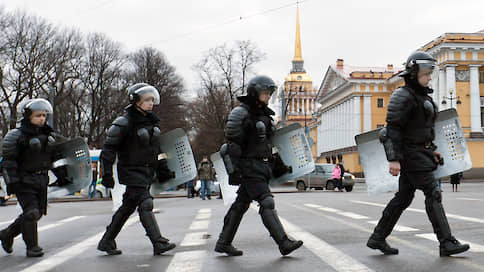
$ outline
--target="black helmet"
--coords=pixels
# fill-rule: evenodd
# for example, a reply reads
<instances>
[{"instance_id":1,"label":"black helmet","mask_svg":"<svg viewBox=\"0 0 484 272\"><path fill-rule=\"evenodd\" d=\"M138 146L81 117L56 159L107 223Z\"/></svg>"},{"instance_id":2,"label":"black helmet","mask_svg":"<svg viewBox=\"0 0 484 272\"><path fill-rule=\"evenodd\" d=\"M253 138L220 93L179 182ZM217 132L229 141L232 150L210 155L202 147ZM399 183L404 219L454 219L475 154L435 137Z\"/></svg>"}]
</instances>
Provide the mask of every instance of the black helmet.
<instances>
[{"instance_id":1,"label":"black helmet","mask_svg":"<svg viewBox=\"0 0 484 272\"><path fill-rule=\"evenodd\" d=\"M154 95L154 104L157 105L160 103L160 98L158 90L154 87L146 83L136 83L127 89L130 103L133 104L139 101L141 96L144 94L151 93Z\"/></svg>"},{"instance_id":2,"label":"black helmet","mask_svg":"<svg viewBox=\"0 0 484 272\"><path fill-rule=\"evenodd\" d=\"M427 68L433 70L436 66L436 60L429 54L425 52L421 51L417 51L413 53L408 57L405 67L405 71L404 71L399 75L401 76L405 76L409 75L412 77L416 78L418 71L424 68Z\"/></svg>"},{"instance_id":3,"label":"black helmet","mask_svg":"<svg viewBox=\"0 0 484 272\"><path fill-rule=\"evenodd\" d=\"M251 97L255 97L258 98L261 92L265 90L269 90L271 95L272 95L275 90L278 88L272 79L266 76L256 76L250 80L247 86L247 96Z\"/></svg>"},{"instance_id":4,"label":"black helmet","mask_svg":"<svg viewBox=\"0 0 484 272\"><path fill-rule=\"evenodd\" d=\"M41 98L37 98L35 99L31 99L26 101L24 105L22 107L22 113L24 118L29 118L33 111L45 111L47 115L48 114L52 114L53 113L53 109L50 103L45 99Z\"/></svg>"}]
</instances>

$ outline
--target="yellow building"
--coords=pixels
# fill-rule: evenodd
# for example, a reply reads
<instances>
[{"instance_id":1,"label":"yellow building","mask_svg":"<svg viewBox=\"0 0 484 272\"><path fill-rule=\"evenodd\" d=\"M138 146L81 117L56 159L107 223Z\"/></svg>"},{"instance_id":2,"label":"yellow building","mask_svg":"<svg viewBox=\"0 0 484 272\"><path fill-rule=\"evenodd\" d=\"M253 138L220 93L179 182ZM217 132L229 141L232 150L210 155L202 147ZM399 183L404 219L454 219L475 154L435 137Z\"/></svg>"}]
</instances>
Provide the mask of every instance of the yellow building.
<instances>
[{"instance_id":1,"label":"yellow building","mask_svg":"<svg viewBox=\"0 0 484 272\"><path fill-rule=\"evenodd\" d=\"M304 61L302 57L301 39L299 17L299 8L297 8L296 25L295 54L292 63L292 68L289 75L285 79L284 86L279 95L282 102L281 105L281 113L279 120L283 126L297 122L301 124L301 126L305 127L309 135L310 125L315 122L312 119L312 115L315 111L316 105L316 90L313 89L311 77L307 74L304 68ZM317 155L315 146L313 156ZM312 139L316 142L316 137Z\"/></svg>"},{"instance_id":2,"label":"yellow building","mask_svg":"<svg viewBox=\"0 0 484 272\"><path fill-rule=\"evenodd\" d=\"M317 149L318 161L344 161L345 167L355 173L361 173L362 169L359 160L354 136L385 125L386 106L393 91L404 83L402 78L398 76L398 72L390 64L386 68L370 67L356 67L344 65L343 59L338 59L337 64L329 67L318 91L317 100L322 106L317 115L320 123L317 127L318 145ZM441 110L452 107L456 108L465 133L473 164L473 169L465 173L465 177L480 177L484 176L484 144L484 31L476 33L446 33L418 49L429 52L437 61L439 68L434 71L433 78L431 83L434 90L433 98ZM401 58L406 59L407 55Z\"/></svg>"},{"instance_id":3,"label":"yellow building","mask_svg":"<svg viewBox=\"0 0 484 272\"><path fill-rule=\"evenodd\" d=\"M343 161L346 169L354 173L363 172L358 157L357 149L354 138L355 135L381 127L385 126L386 108L389 98L399 82L391 81L396 72L392 64L385 67L361 67L345 65L343 59L338 59L335 65L331 65L327 70L322 83L318 91L318 102L322 105L317 115L319 124L317 128L317 149L318 155L317 162L329 162L334 163Z\"/></svg>"}]
</instances>

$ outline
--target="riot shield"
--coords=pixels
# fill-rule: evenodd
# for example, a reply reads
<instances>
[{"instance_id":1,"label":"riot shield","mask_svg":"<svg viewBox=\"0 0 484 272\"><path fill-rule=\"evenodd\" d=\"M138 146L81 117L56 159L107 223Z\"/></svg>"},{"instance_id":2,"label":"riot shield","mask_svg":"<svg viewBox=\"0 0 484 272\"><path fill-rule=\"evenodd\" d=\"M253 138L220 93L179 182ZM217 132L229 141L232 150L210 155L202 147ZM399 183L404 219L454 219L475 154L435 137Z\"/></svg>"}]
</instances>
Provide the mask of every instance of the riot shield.
<instances>
[{"instance_id":1,"label":"riot shield","mask_svg":"<svg viewBox=\"0 0 484 272\"><path fill-rule=\"evenodd\" d=\"M436 122L435 127L436 140L435 138L434 142L437 147L437 151L441 153L444 159L444 165L439 165L437 169L433 172L436 178L440 178L468 170L472 168L472 162L463 131L457 113L455 109L450 109L439 112Z\"/></svg>"},{"instance_id":2,"label":"riot shield","mask_svg":"<svg viewBox=\"0 0 484 272\"><path fill-rule=\"evenodd\" d=\"M357 144L360 162L363 168L367 190L370 195L398 190L398 180L399 176L392 176L389 172L389 162L387 161L385 151L383 145L379 140L379 134L380 128L372 131L355 136L355 140Z\"/></svg>"},{"instance_id":3,"label":"riot shield","mask_svg":"<svg viewBox=\"0 0 484 272\"><path fill-rule=\"evenodd\" d=\"M61 158L53 163L52 168L57 168L62 166L66 166L67 178L73 182L72 183L61 187L53 186L48 188L48 198L55 198L65 196L81 190L90 184L92 179L92 166L88 147L82 138L79 137L74 139L63 142L55 146L55 149L61 154ZM55 182L55 176L50 172L49 177L51 182L49 183Z\"/></svg>"},{"instance_id":4,"label":"riot shield","mask_svg":"<svg viewBox=\"0 0 484 272\"><path fill-rule=\"evenodd\" d=\"M236 192L237 192L239 186L230 185L228 181L228 175L225 166L224 162L219 152L217 152L211 155L211 160L213 163L216 174L217 179L220 185L222 196L223 194L224 205L229 205L234 202L237 196Z\"/></svg>"},{"instance_id":5,"label":"riot shield","mask_svg":"<svg viewBox=\"0 0 484 272\"><path fill-rule=\"evenodd\" d=\"M435 124L435 138L434 143L438 146L437 151L441 153L444 159L444 165L440 166L433 172L436 179L446 176L465 171L473 167L463 132L455 109L449 109L439 112ZM385 153L383 145L379 141L379 129L355 136L355 138L358 148L360 159L364 172L369 194L380 193L390 191L396 191L398 188L398 177L394 177L388 172L389 166Z\"/></svg>"},{"instance_id":6,"label":"riot shield","mask_svg":"<svg viewBox=\"0 0 484 272\"><path fill-rule=\"evenodd\" d=\"M292 173L287 173L277 178L272 178L270 181L270 185L274 186L302 176L313 171L315 167L310 147L306 136L303 129L299 123L295 123L277 130L272 140L274 151L278 152L283 162L288 166L292 166Z\"/></svg>"},{"instance_id":7,"label":"riot shield","mask_svg":"<svg viewBox=\"0 0 484 272\"><path fill-rule=\"evenodd\" d=\"M151 187L151 193L154 195L175 187L188 181L195 178L197 175L197 167L194 159L192 150L186 134L184 130L180 128L178 128L161 135L161 150L166 154L168 167L170 170L175 172L175 176L176 177L162 183L155 181Z\"/></svg>"}]
</instances>

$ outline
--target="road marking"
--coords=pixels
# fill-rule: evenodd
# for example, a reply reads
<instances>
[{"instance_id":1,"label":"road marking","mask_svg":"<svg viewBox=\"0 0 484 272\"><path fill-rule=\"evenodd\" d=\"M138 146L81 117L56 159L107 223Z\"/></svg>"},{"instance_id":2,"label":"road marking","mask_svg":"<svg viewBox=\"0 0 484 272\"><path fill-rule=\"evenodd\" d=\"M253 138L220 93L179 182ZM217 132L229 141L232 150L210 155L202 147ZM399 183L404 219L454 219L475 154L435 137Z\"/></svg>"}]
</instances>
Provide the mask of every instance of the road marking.
<instances>
[{"instance_id":1,"label":"road marking","mask_svg":"<svg viewBox=\"0 0 484 272\"><path fill-rule=\"evenodd\" d=\"M417 229L410 227L405 226L397 224L396 224L393 229L393 230L401 232L408 232L415 231L419 231L419 229ZM368 221L368 223L375 225L377 225L378 221Z\"/></svg>"},{"instance_id":2,"label":"road marking","mask_svg":"<svg viewBox=\"0 0 484 272\"><path fill-rule=\"evenodd\" d=\"M330 220L350 227L357 230L370 234L373 232L369 229L360 224L353 223L348 221L331 215L325 214L303 206L294 204L282 203L284 205L303 211L319 216L322 216ZM387 240L401 244L414 250L418 250L420 253L429 255L434 257L438 257L438 251L434 250L429 250L429 248L415 243L414 241L406 241L394 236L389 236ZM484 271L484 266L475 263L470 260L463 258L454 258L453 261L454 262L461 264L467 267L467 268L482 271Z\"/></svg>"},{"instance_id":3,"label":"road marking","mask_svg":"<svg viewBox=\"0 0 484 272\"><path fill-rule=\"evenodd\" d=\"M205 208L203 209L199 209L199 213L211 213L211 209L209 208Z\"/></svg>"},{"instance_id":4,"label":"road marking","mask_svg":"<svg viewBox=\"0 0 484 272\"><path fill-rule=\"evenodd\" d=\"M87 216L75 216L65 219L62 220L56 223L49 224L44 226L38 227L38 232L44 231L56 227L60 226L66 223L71 222L85 217ZM21 238L21 236L18 236L15 238L16 240Z\"/></svg>"},{"instance_id":5,"label":"road marking","mask_svg":"<svg viewBox=\"0 0 484 272\"><path fill-rule=\"evenodd\" d=\"M165 272L196 272L201 271L203 261L207 253L205 250L199 250L197 251L190 251L178 252L175 254Z\"/></svg>"},{"instance_id":6,"label":"road marking","mask_svg":"<svg viewBox=\"0 0 484 272\"><path fill-rule=\"evenodd\" d=\"M63 250L56 254L52 256L45 258L41 261L22 270L19 272L38 272L51 271L55 267L81 254L88 249L92 249L97 243L100 239L104 232L103 231L83 241ZM131 217L126 223L124 227L126 227L135 223L139 220L138 217Z\"/></svg>"},{"instance_id":7,"label":"road marking","mask_svg":"<svg viewBox=\"0 0 484 272\"><path fill-rule=\"evenodd\" d=\"M346 212L336 209L328 207L324 207L319 205L313 204L307 203L309 204L304 204L305 206L328 212L334 213L347 217L354 219L368 219L369 217L350 212Z\"/></svg>"},{"instance_id":8,"label":"road marking","mask_svg":"<svg viewBox=\"0 0 484 272\"><path fill-rule=\"evenodd\" d=\"M187 233L184 238L180 245L181 246L193 246L204 245L207 241L208 240L203 238L206 233L207 232L194 232L192 233Z\"/></svg>"},{"instance_id":9,"label":"road marking","mask_svg":"<svg viewBox=\"0 0 484 272\"><path fill-rule=\"evenodd\" d=\"M211 213L199 213L195 218L195 220L206 220L210 218L211 217Z\"/></svg>"},{"instance_id":10,"label":"road marking","mask_svg":"<svg viewBox=\"0 0 484 272\"><path fill-rule=\"evenodd\" d=\"M284 219L280 217L281 221L289 235L298 240L302 240L304 243L303 245L331 267L337 271L346 272L344 271L349 271L353 272L357 271L361 272L366 271L374 271L372 270L356 260L340 251L340 250L332 246L324 241L320 239L308 232L304 231L295 225Z\"/></svg>"},{"instance_id":11,"label":"road marking","mask_svg":"<svg viewBox=\"0 0 484 272\"><path fill-rule=\"evenodd\" d=\"M463 240L458 240L463 244L469 244L470 247L469 251L471 252L475 252L480 253L484 252L484 246L478 244ZM415 236L416 236L433 241L438 242L438 239L437 239L435 234L433 233L426 233L422 234L415 234Z\"/></svg>"},{"instance_id":12,"label":"road marking","mask_svg":"<svg viewBox=\"0 0 484 272\"><path fill-rule=\"evenodd\" d=\"M447 218L451 218L460 220L465 221L484 224L484 220L479 218L469 217L446 213ZM385 207L387 206L382 204L369 202L360 201L356 201L352 200L351 202L359 204L374 206L381 207ZM407 208L406 211L411 211L421 213L426 213L426 211L421 209Z\"/></svg>"},{"instance_id":13,"label":"road marking","mask_svg":"<svg viewBox=\"0 0 484 272\"><path fill-rule=\"evenodd\" d=\"M457 198L455 199L463 200L478 201L484 201L482 199L468 198Z\"/></svg>"},{"instance_id":14,"label":"road marking","mask_svg":"<svg viewBox=\"0 0 484 272\"><path fill-rule=\"evenodd\" d=\"M190 227L189 226L189 230L199 230L208 229L209 223L211 221L207 220L204 220L200 221L193 221Z\"/></svg>"}]
</instances>

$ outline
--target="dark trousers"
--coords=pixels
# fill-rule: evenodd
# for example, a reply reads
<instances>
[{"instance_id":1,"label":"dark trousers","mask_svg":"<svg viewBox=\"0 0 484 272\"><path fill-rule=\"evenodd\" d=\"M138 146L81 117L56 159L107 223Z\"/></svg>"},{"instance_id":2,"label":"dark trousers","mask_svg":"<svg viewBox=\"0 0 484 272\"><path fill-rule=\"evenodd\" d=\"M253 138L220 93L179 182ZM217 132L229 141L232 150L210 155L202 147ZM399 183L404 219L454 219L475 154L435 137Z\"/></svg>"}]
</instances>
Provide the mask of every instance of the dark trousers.
<instances>
[{"instance_id":1,"label":"dark trousers","mask_svg":"<svg viewBox=\"0 0 484 272\"><path fill-rule=\"evenodd\" d=\"M427 215L432 225L434 232L437 236L438 240L442 242L443 240L450 239L451 233L442 203L442 196L437 183L434 178L432 172L402 172L399 181L399 190L387 205L383 212L382 216L374 230L374 234L379 239L385 239L390 234L402 213L412 202L416 189L422 190L425 196L425 205Z\"/></svg>"}]
</instances>

